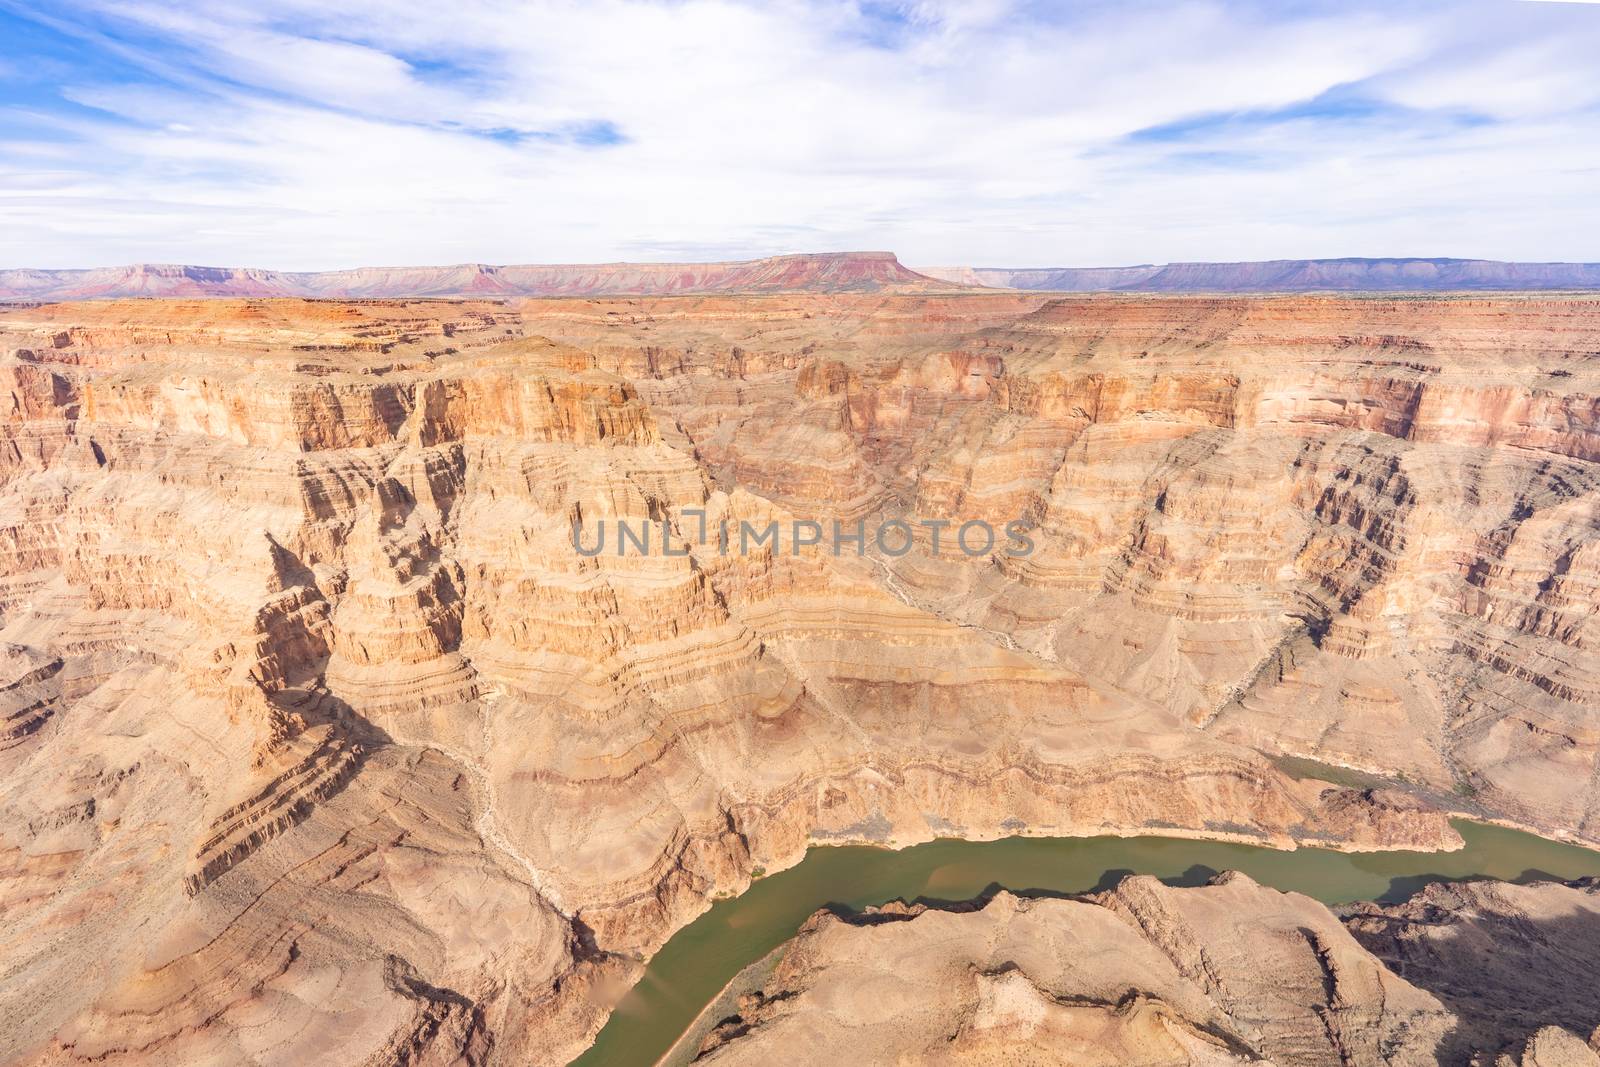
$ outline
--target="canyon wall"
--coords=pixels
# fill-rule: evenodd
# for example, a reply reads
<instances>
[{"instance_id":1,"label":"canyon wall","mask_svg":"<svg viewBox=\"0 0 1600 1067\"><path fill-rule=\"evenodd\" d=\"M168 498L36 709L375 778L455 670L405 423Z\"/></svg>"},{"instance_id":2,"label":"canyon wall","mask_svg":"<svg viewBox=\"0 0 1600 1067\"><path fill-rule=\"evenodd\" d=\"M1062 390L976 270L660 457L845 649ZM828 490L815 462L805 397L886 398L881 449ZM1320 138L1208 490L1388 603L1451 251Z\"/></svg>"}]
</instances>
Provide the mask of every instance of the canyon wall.
<instances>
[{"instance_id":1,"label":"canyon wall","mask_svg":"<svg viewBox=\"0 0 1600 1067\"><path fill-rule=\"evenodd\" d=\"M1458 844L1444 811L1469 810L1587 841L1600 840L1595 613L1600 600L1600 301L1589 299L1047 298L1032 294L805 294L494 301L173 300L56 304L0 310L0 723L0 1044L24 1063L565 1062L585 1045L650 953L713 898L798 859L809 842L1163 831L1276 844L1436 848ZM877 522L889 518L1023 523L1033 553L936 551L927 526L906 555L781 545L726 553L694 536L698 522ZM572 532L622 520L668 527L683 553L579 554ZM1292 778L1277 767L1282 754L1349 764L1388 778L1391 788L1359 790Z\"/></svg>"}]
</instances>

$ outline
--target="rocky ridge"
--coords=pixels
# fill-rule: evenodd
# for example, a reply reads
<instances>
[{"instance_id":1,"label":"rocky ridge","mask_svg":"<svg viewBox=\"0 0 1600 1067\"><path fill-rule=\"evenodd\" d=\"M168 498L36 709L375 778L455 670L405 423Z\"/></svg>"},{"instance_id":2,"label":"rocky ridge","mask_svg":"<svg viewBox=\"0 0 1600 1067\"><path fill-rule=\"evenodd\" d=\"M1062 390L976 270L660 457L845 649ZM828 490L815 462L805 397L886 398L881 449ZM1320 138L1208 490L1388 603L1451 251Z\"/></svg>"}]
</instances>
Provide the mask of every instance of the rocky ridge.
<instances>
[{"instance_id":1,"label":"rocky ridge","mask_svg":"<svg viewBox=\"0 0 1600 1067\"><path fill-rule=\"evenodd\" d=\"M847 917L819 911L786 948L773 974L706 1037L694 1062L710 1065L880 1063L1169 1067L1176 1065L1277 1064L1286 1067L1465 1064L1481 1067L1593 1067L1600 1062L1600 995L1588 977L1600 941L1600 894L1593 885L1491 883L1430 886L1405 906L1364 905L1340 917L1311 898L1265 888L1232 871L1199 888L1173 888L1146 876L1129 877L1109 892L1071 899L1023 899L1002 891L983 903L948 910L895 904Z\"/></svg>"}]
</instances>

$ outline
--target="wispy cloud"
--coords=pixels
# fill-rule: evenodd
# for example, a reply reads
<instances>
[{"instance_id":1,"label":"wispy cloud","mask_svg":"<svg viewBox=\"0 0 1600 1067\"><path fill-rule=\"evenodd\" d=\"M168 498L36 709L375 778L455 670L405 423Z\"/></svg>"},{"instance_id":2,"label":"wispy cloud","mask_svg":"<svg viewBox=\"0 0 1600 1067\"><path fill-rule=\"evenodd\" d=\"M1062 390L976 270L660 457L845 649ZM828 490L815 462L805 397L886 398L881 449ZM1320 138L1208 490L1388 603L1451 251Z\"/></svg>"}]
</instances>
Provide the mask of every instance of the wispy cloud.
<instances>
[{"instance_id":1,"label":"wispy cloud","mask_svg":"<svg viewBox=\"0 0 1600 1067\"><path fill-rule=\"evenodd\" d=\"M0 3L0 264L61 265L157 260L313 268L401 262L534 261L756 254L805 248L892 247L911 263L1069 264L1353 254L1483 255L1510 258L1600 258L1600 85L1590 57L1600 52L1600 12L1587 5L1481 0L1411 4L1174 0L1086 3L681 0L520 3L480 0L225 5L124 0L67 0L45 15Z\"/></svg>"}]
</instances>

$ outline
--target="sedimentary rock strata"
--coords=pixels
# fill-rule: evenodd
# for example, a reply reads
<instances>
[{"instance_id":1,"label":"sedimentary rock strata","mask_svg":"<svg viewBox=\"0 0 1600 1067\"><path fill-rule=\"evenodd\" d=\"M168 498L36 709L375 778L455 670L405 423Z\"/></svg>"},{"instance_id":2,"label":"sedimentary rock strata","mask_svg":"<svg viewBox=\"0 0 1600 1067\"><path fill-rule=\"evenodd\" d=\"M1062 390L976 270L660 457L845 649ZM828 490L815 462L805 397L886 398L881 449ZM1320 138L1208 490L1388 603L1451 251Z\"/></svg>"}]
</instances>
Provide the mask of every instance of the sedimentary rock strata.
<instances>
[{"instance_id":1,"label":"sedimentary rock strata","mask_svg":"<svg viewBox=\"0 0 1600 1067\"><path fill-rule=\"evenodd\" d=\"M1416 902L1396 907L1366 906L1343 921L1313 899L1260 887L1242 874L1226 873L1202 888L1171 888L1149 877L1129 877L1110 892L1074 899L1021 899L1004 892L970 909L942 910L896 904L849 918L819 912L786 949L772 976L704 1039L695 1062L708 1064L987 1063L1121 1067L1263 1063L1298 1067L1447 1064L1589 1067L1600 1062L1600 997L1587 971L1600 942L1600 899L1593 886L1480 884L1430 888Z\"/></svg>"},{"instance_id":2,"label":"sedimentary rock strata","mask_svg":"<svg viewBox=\"0 0 1600 1067\"><path fill-rule=\"evenodd\" d=\"M648 954L717 895L797 860L809 842L1154 831L1357 848L1454 846L1444 810L1456 805L1596 841L1595 605L1599 603L1600 303L1589 299L1130 299L842 293L508 301L173 300L13 306L0 319L0 902L0 1041L17 1062L299 1063L317 1041L336 1062L564 1062L583 1047ZM906 555L781 545L725 554L697 525L950 520L940 552L923 525ZM622 521L668 529L682 553L579 553L572 533ZM1285 753L1356 765L1397 781L1365 792L1286 776L1270 758ZM952 532L965 520L1025 523L1034 552L954 552Z\"/></svg>"},{"instance_id":3,"label":"sedimentary rock strata","mask_svg":"<svg viewBox=\"0 0 1600 1067\"><path fill-rule=\"evenodd\" d=\"M847 333L836 310L826 354L770 301L766 324L703 303L541 305L542 330L594 350L682 428L720 485L768 477L762 491L790 508L825 514L883 508L927 516L1031 517L1039 551L982 568L919 554L886 562L894 590L927 609L1174 710L1207 735L1407 776L1479 799L1499 815L1592 838L1597 791L1594 623L1600 538L1595 537L1600 306L1593 298L1064 298L1027 307L1022 297L897 300ZM944 326L956 306L1010 312L1005 322L973 310L968 324ZM777 385L781 358L769 345L787 346L795 385ZM826 447L793 448L796 423ZM698 305L717 323L709 330L689 310Z\"/></svg>"}]
</instances>

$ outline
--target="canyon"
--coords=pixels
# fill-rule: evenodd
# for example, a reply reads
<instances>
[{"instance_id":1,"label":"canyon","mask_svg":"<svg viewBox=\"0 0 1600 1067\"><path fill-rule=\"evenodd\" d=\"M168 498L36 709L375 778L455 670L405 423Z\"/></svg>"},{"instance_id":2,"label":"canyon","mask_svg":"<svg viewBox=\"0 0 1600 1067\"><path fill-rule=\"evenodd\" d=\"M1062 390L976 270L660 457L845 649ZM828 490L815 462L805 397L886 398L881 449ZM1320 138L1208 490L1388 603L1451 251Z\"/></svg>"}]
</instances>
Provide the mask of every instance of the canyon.
<instances>
[{"instance_id":1,"label":"canyon","mask_svg":"<svg viewBox=\"0 0 1600 1067\"><path fill-rule=\"evenodd\" d=\"M0 1048L16 1063L568 1063L675 929L818 844L1156 833L1286 847L1454 849L1453 813L1600 845L1600 296L1159 296L952 290L885 257L768 261L758 270L549 280L558 294L328 299L267 294L0 306L0 751ZM820 1056L861 1035L841 1006L893 995L925 1006L877 1034L884 1056L922 1054L940 1019L961 1018L965 1062L994 1062L1046 1044L1224 1062L1296 1048L1357 1064L1503 1053L1525 1064L1587 1063L1586 1001L1501 1050L1493 1012L1413 970L1449 971L1435 926L1493 913L1511 930L1566 915L1592 946L1593 886L1455 886L1345 914L1228 876L1183 890L1134 878L1088 901L1021 900L808 924L742 1034L724 1031L708 1062L769 1060L786 1027L807 1027ZM691 535L700 514L711 521L1022 520L1037 548L1025 557L938 552L922 527L912 552L721 551ZM669 525L688 554L579 555L572 529L605 520ZM1287 1007L1235 974L1256 948L1281 963ZM1287 773L1285 756L1362 770L1372 780L1346 786ZM1527 938L1523 968L1565 975L1557 937ZM1072 970L1069 946L1123 956L1125 969ZM614 283L660 295L588 296Z\"/></svg>"}]
</instances>

